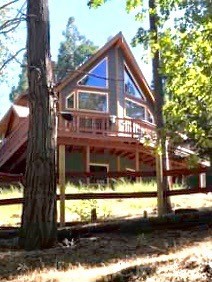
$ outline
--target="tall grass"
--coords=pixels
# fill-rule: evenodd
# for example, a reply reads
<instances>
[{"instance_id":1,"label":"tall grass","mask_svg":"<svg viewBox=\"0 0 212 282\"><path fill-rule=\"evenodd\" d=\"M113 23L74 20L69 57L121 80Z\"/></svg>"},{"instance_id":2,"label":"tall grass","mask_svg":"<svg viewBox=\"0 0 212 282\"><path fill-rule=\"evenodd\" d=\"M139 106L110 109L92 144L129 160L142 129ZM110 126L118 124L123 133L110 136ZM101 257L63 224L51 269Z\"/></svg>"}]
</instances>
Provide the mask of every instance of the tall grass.
<instances>
[{"instance_id":1,"label":"tall grass","mask_svg":"<svg viewBox=\"0 0 212 282\"><path fill-rule=\"evenodd\" d=\"M103 220L120 217L143 215L144 211L152 215L157 215L157 198L144 198L138 199L134 198L132 199L122 199L88 200L74 200L66 201L65 206L66 221L90 221L91 213L91 209L96 209L98 220ZM84 185L76 186L71 184L67 184L66 189L66 194L72 193L101 192L139 192L156 191L156 184L154 181L146 182L137 182L133 183L127 182L123 179L122 179L113 185L113 187L109 186L104 187L100 185L98 186L88 186ZM196 195L188 195L171 197L172 207L177 208L183 207L184 208L190 207L194 208L211 206L211 195L205 195L200 194ZM21 205L12 205L8 206L0 206L0 225L15 225L19 226L20 222L22 207ZM23 192L21 187L2 188L0 190L0 199L13 198L22 197ZM173 188L175 189L183 188L178 185ZM59 202L58 200L57 207L59 216ZM57 192L59 195L59 187Z\"/></svg>"}]
</instances>

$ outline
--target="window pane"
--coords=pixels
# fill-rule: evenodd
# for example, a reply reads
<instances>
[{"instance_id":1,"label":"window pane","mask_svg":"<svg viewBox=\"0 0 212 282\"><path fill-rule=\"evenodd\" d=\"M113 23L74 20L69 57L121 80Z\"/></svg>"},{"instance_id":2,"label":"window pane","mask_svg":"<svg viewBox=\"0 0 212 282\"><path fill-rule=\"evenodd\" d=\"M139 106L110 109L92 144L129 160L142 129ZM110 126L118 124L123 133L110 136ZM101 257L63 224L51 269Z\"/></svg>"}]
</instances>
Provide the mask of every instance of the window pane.
<instances>
[{"instance_id":1,"label":"window pane","mask_svg":"<svg viewBox=\"0 0 212 282\"><path fill-rule=\"evenodd\" d=\"M131 76L125 68L124 76L125 92L125 94L144 100L144 96L143 95L136 85Z\"/></svg>"},{"instance_id":2,"label":"window pane","mask_svg":"<svg viewBox=\"0 0 212 282\"><path fill-rule=\"evenodd\" d=\"M74 96L72 93L67 99L67 108L74 108Z\"/></svg>"},{"instance_id":3,"label":"window pane","mask_svg":"<svg viewBox=\"0 0 212 282\"><path fill-rule=\"evenodd\" d=\"M79 92L79 109L85 109L98 111L105 112L107 111L107 99L106 94L101 94L89 92Z\"/></svg>"},{"instance_id":4,"label":"window pane","mask_svg":"<svg viewBox=\"0 0 212 282\"><path fill-rule=\"evenodd\" d=\"M107 60L105 59L102 61L95 67L90 71L88 75L84 76L79 82L79 83L77 84L82 85L97 87L106 88L107 86L107 65Z\"/></svg>"},{"instance_id":5,"label":"window pane","mask_svg":"<svg viewBox=\"0 0 212 282\"><path fill-rule=\"evenodd\" d=\"M126 100L126 115L133 118L137 119L141 119L144 120L145 118L145 108L142 106L135 103L131 101Z\"/></svg>"},{"instance_id":6,"label":"window pane","mask_svg":"<svg viewBox=\"0 0 212 282\"><path fill-rule=\"evenodd\" d=\"M148 110L147 113L147 121L151 123L154 123L154 120L152 115Z\"/></svg>"}]
</instances>

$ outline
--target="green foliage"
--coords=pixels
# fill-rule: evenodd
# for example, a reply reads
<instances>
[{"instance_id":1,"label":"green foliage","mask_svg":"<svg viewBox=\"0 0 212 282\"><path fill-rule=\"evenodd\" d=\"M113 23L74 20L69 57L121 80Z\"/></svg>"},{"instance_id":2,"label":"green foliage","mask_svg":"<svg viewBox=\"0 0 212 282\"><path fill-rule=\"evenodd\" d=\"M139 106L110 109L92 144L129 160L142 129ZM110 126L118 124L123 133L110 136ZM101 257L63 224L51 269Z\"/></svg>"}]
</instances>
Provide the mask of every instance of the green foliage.
<instances>
[{"instance_id":1,"label":"green foliage","mask_svg":"<svg viewBox=\"0 0 212 282\"><path fill-rule=\"evenodd\" d=\"M63 34L65 38L66 39L62 42L61 42L59 50L58 61L56 65L56 72L57 80L63 79L68 73L74 70L94 53L97 49L97 48L91 41L86 39L85 37L80 34L75 24L74 23L74 18L70 17L67 24L65 32Z\"/></svg>"},{"instance_id":2,"label":"green foliage","mask_svg":"<svg viewBox=\"0 0 212 282\"><path fill-rule=\"evenodd\" d=\"M166 117L167 130L171 131L174 138L176 140L175 132L181 133L185 142L191 144L194 149L202 156L212 156L212 64L212 48L211 44L212 40L212 30L211 17L209 11L211 9L208 5L208 1L199 2L199 6L192 6L195 1L187 1L188 5L185 12L186 17L179 19L178 26L178 31L174 36L170 37L164 49L162 71L165 75L165 89L168 96L167 102L164 108L164 112Z\"/></svg>"}]
</instances>

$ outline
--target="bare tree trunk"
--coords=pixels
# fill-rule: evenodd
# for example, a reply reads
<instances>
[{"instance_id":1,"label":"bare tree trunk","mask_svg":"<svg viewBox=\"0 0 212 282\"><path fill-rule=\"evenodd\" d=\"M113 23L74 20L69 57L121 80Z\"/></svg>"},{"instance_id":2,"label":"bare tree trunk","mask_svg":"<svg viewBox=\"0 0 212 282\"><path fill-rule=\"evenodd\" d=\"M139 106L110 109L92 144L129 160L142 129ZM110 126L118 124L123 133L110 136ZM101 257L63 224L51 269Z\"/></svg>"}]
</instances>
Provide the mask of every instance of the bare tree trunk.
<instances>
[{"instance_id":1,"label":"bare tree trunk","mask_svg":"<svg viewBox=\"0 0 212 282\"><path fill-rule=\"evenodd\" d=\"M20 246L28 250L47 248L51 247L55 244L57 231L56 204L56 187L55 164L55 151L56 147L55 132L55 118L54 95L52 89L52 71L50 57L49 23L48 0L27 0L27 28L28 32L27 47L28 68L29 90L29 105L30 109L28 141L26 172L26 181L24 193L24 201L22 217L22 223L20 235Z\"/></svg>"},{"instance_id":2,"label":"bare tree trunk","mask_svg":"<svg viewBox=\"0 0 212 282\"><path fill-rule=\"evenodd\" d=\"M154 55L152 60L153 76L153 80L155 96L156 100L155 107L155 114L157 129L157 139L156 162L156 176L157 180L158 202L158 215L160 216L171 211L170 198L164 197L164 193L168 188L167 178L163 176L163 171L166 166L165 157L166 156L165 151L165 145L164 126L163 115L162 110L164 102L164 96L163 89L162 78L159 72L160 64L160 54L158 49ZM155 38L155 42L158 42L158 19L156 13L149 13L150 28L150 32L154 33ZM149 8L156 12L156 5L155 0L149 0Z\"/></svg>"}]
</instances>

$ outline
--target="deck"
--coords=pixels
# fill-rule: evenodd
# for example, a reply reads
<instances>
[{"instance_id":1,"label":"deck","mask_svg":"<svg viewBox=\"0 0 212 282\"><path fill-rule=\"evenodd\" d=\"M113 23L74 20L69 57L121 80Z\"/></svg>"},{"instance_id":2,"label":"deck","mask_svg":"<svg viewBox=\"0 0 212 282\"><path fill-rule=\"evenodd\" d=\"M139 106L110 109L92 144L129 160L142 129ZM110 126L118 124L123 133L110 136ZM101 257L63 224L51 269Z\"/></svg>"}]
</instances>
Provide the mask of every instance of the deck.
<instances>
[{"instance_id":1,"label":"deck","mask_svg":"<svg viewBox=\"0 0 212 282\"><path fill-rule=\"evenodd\" d=\"M123 138L128 138L135 139L142 143L146 140L153 142L156 136L155 129L155 125L139 120L128 118L120 118L115 116L109 115L98 115L89 113L77 112L71 112L73 120L71 122L66 120L60 116L59 121L58 132L58 136L71 137L86 137L94 139L101 139L116 140L120 140Z\"/></svg>"},{"instance_id":2,"label":"deck","mask_svg":"<svg viewBox=\"0 0 212 282\"><path fill-rule=\"evenodd\" d=\"M112 147L116 142L116 148L120 142L123 142L127 140L132 142L143 143L147 140L152 142L155 138L155 126L149 123L139 120L127 118L119 118L115 116L101 114L103 115L74 111L76 112L72 112L73 120L69 121L66 120L59 114L58 127L58 143L60 144L62 140L80 140L91 140L95 147L96 140L103 141L110 141ZM21 122L9 136L7 136L0 145L0 170L9 161L14 157L18 158L19 149L27 142L28 126L28 119L26 118Z\"/></svg>"}]
</instances>

